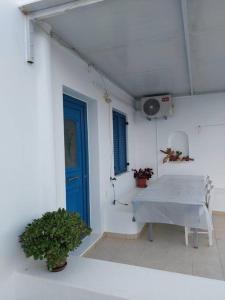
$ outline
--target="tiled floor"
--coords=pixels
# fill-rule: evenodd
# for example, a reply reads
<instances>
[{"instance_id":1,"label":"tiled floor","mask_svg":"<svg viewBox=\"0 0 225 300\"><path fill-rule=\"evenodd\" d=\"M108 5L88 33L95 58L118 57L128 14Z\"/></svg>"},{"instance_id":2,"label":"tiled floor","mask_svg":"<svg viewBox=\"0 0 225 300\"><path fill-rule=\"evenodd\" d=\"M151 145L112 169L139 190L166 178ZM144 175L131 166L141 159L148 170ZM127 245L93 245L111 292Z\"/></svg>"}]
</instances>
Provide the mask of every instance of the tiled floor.
<instances>
[{"instance_id":1,"label":"tiled floor","mask_svg":"<svg viewBox=\"0 0 225 300\"><path fill-rule=\"evenodd\" d=\"M192 248L191 235L190 238L190 244L188 248L184 246L184 232L183 228L176 226L158 224L154 226L154 232L155 238L154 242L149 242L147 239L147 230L145 229L138 240L130 240L111 238L102 238L90 251L85 254L86 257L103 260L152 268L175 272L194 275L222 280L225 280L225 216L214 216L214 244L212 247L208 247L208 240L207 235L203 234L199 235L199 248L197 249Z\"/></svg>"}]
</instances>

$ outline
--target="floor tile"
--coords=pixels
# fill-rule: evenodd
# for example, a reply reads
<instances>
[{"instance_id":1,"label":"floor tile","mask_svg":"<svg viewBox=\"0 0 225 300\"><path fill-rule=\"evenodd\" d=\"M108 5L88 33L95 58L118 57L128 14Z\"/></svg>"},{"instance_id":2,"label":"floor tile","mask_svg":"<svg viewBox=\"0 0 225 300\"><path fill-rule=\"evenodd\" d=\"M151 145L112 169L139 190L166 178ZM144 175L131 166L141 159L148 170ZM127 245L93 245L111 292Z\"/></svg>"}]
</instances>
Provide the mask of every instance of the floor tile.
<instances>
[{"instance_id":1,"label":"floor tile","mask_svg":"<svg viewBox=\"0 0 225 300\"><path fill-rule=\"evenodd\" d=\"M147 241L147 227L145 227L139 239L135 240L131 240L110 238L102 238L85 256L92 258L105 260L151 268L168 271L199 276L221 280L225 280L225 217L217 216L214 219L214 226L215 230L214 237L214 242L212 247L208 247L208 238L207 234L199 234L199 248L195 250L192 246L192 235L189 236L189 246L185 248L184 237L184 228L179 226L166 225L162 224L154 224L153 228L154 232L154 242Z\"/></svg>"},{"instance_id":2,"label":"floor tile","mask_svg":"<svg viewBox=\"0 0 225 300\"><path fill-rule=\"evenodd\" d=\"M223 229L216 229L215 232L215 238L221 240L225 240L225 230Z\"/></svg>"},{"instance_id":3,"label":"floor tile","mask_svg":"<svg viewBox=\"0 0 225 300\"><path fill-rule=\"evenodd\" d=\"M179 259L172 261L165 264L164 269L165 271L174 272L178 273L191 275L193 274L193 270L192 259L188 260L190 261Z\"/></svg>"},{"instance_id":4,"label":"floor tile","mask_svg":"<svg viewBox=\"0 0 225 300\"><path fill-rule=\"evenodd\" d=\"M204 262L197 263L193 263L193 275L210 278L213 279L224 280L223 270L220 264L221 263L219 263L215 261L213 262L206 261L203 263Z\"/></svg>"}]
</instances>

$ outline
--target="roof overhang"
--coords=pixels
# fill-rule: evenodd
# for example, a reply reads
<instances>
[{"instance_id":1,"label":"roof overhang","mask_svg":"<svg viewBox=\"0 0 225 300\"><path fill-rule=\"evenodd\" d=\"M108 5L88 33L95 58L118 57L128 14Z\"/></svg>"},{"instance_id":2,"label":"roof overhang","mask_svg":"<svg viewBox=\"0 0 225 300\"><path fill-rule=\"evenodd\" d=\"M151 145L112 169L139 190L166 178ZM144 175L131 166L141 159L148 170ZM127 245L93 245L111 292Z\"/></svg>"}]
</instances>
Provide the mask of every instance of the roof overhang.
<instances>
[{"instance_id":1,"label":"roof overhang","mask_svg":"<svg viewBox=\"0 0 225 300\"><path fill-rule=\"evenodd\" d=\"M20 9L26 14L28 14L42 10L51 8L62 5L66 5L65 4L77 2L78 1L64 0L27 0L24 0L20 1Z\"/></svg>"}]
</instances>

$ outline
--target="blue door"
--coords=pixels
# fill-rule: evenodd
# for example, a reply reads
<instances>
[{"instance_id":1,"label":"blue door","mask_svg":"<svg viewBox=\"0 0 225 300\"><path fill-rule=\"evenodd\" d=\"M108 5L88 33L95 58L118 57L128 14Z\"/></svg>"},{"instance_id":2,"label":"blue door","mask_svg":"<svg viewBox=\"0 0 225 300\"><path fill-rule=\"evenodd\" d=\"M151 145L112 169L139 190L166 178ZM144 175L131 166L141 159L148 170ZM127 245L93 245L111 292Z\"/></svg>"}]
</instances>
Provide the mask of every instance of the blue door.
<instances>
[{"instance_id":1,"label":"blue door","mask_svg":"<svg viewBox=\"0 0 225 300\"><path fill-rule=\"evenodd\" d=\"M66 206L68 211L74 212L78 212L83 220L89 225L89 221L88 176L88 154L87 131L87 114L86 103L64 94L63 96L64 106L64 133L65 157L66 197Z\"/></svg>"}]
</instances>

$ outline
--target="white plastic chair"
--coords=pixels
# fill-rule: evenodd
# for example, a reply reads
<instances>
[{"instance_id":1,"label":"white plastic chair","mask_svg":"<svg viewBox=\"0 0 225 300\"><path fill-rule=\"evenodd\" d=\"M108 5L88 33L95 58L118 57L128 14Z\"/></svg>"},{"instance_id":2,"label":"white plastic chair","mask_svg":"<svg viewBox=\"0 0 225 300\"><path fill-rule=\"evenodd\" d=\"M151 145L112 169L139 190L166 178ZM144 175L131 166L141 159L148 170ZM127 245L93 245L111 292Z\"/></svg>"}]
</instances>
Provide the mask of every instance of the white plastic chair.
<instances>
[{"instance_id":1,"label":"white plastic chair","mask_svg":"<svg viewBox=\"0 0 225 300\"><path fill-rule=\"evenodd\" d=\"M206 178L206 182L205 191L206 189L205 202L206 207L208 210L210 219L212 219L212 191L214 187L212 184L212 182L209 177L208 175ZM197 234L208 234L209 243L209 247L213 245L213 234L210 222L211 221L207 219L208 229L207 231L203 230L198 230ZM188 238L190 233L193 233L193 229L186 226L185 227L185 245L188 246Z\"/></svg>"},{"instance_id":2,"label":"white plastic chair","mask_svg":"<svg viewBox=\"0 0 225 300\"><path fill-rule=\"evenodd\" d=\"M207 175L205 181L206 181L206 185L210 179L210 177L211 176Z\"/></svg>"}]
</instances>

